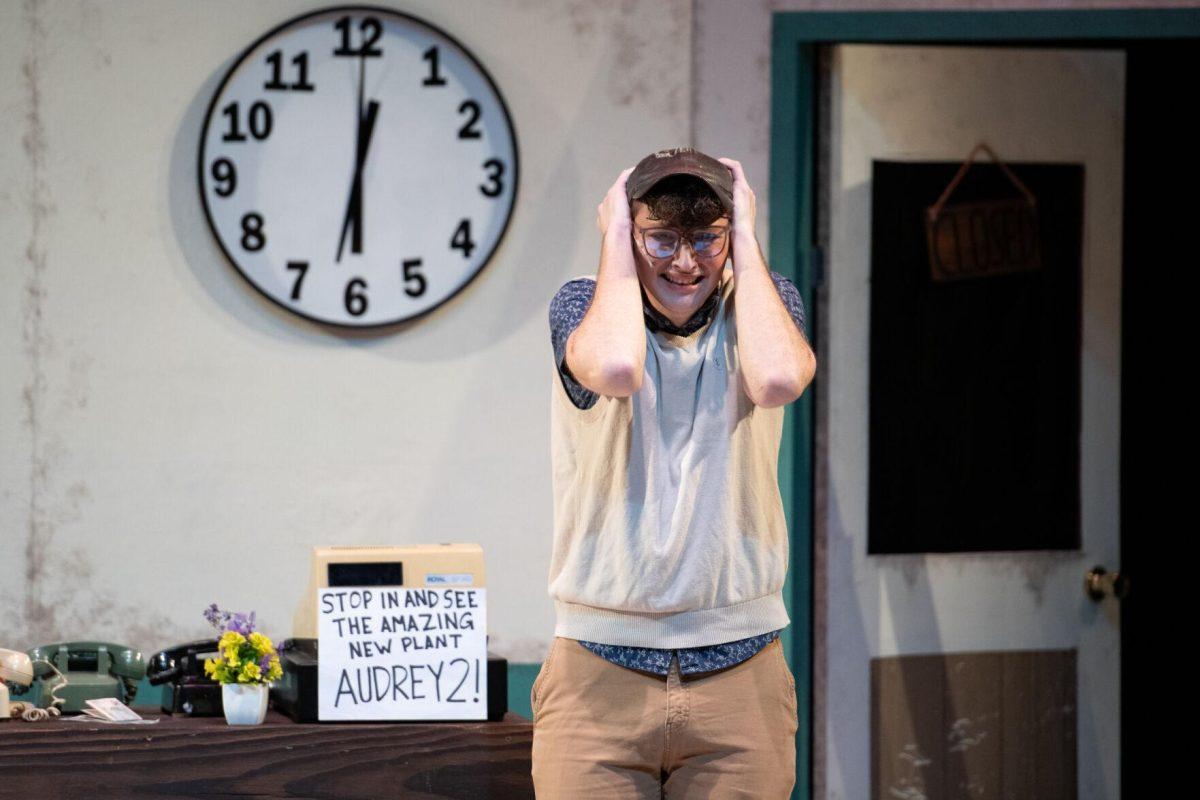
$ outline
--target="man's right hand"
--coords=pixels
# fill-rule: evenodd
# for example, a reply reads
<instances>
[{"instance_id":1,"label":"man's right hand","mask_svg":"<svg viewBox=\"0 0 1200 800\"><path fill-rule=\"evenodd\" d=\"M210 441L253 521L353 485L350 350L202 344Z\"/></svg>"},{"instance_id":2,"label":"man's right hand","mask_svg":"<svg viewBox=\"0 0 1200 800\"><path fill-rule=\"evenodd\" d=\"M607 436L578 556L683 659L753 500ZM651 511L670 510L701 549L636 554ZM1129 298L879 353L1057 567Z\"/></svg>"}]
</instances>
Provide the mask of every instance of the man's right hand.
<instances>
[{"instance_id":1,"label":"man's right hand","mask_svg":"<svg viewBox=\"0 0 1200 800\"><path fill-rule=\"evenodd\" d=\"M630 167L622 171L598 207L597 226L602 236L606 234L609 228L615 223L627 230L632 226L630 207L626 192L626 186L627 180L634 168Z\"/></svg>"},{"instance_id":2,"label":"man's right hand","mask_svg":"<svg viewBox=\"0 0 1200 800\"><path fill-rule=\"evenodd\" d=\"M602 235L600 261L593 298L583 318L567 339L564 364L580 384L595 393L609 397L627 397L638 391L642 381L647 343L639 281L630 233L632 224L630 205L626 192L627 180L634 168L627 168L621 172L598 207L597 226Z\"/></svg>"}]
</instances>

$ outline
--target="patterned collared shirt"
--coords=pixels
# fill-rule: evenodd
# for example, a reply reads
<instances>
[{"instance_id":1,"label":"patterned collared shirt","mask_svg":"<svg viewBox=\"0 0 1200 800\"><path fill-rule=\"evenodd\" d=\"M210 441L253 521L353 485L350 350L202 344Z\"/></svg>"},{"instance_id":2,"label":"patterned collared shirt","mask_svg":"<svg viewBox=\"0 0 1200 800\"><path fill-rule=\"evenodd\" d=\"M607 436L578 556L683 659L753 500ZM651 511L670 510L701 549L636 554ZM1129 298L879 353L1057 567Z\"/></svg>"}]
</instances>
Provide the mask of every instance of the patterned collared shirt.
<instances>
[{"instance_id":1,"label":"patterned collared shirt","mask_svg":"<svg viewBox=\"0 0 1200 800\"><path fill-rule=\"evenodd\" d=\"M625 667L664 675L668 674L673 654L677 654L681 674L701 673L733 666L750 658L780 635L780 629L759 635L731 642L699 647L674 649L611 645L587 641L579 641L587 649L611 662ZM558 371L567 393L578 408L588 409L597 401L598 395L577 382L565 364L566 341L582 320L594 297L595 280L582 278L569 281L560 288L550 304L549 317L553 350ZM650 331L661 330L676 336L688 336L706 325L717 305L719 285L692 317L680 327L675 325L650 304L645 289L641 287L645 324ZM770 272L771 277L779 295L801 333L807 338L803 301L795 285L780 273Z\"/></svg>"},{"instance_id":2,"label":"patterned collared shirt","mask_svg":"<svg viewBox=\"0 0 1200 800\"><path fill-rule=\"evenodd\" d=\"M564 363L567 339L581 322L593 299L596 282L589 278L579 278L567 282L558 290L549 307L549 321L555 362L567 393L578 408L587 410L597 401L598 395L577 382ZM676 336L688 336L706 325L718 303L719 285L690 319L681 326L675 325L650 304L644 288L639 285L643 300L643 311L646 327L652 332L661 330ZM798 290L790 280L776 272L769 273L780 297L802 334L808 339L803 300Z\"/></svg>"}]
</instances>

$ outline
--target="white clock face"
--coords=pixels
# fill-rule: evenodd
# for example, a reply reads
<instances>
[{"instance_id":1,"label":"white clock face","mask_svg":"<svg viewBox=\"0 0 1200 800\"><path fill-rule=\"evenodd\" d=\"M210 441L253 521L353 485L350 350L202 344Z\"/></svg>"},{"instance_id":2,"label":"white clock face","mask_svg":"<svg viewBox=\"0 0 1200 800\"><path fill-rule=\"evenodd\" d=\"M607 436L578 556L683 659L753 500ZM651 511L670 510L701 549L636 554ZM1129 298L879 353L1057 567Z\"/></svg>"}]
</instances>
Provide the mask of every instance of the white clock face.
<instances>
[{"instance_id":1,"label":"white clock face","mask_svg":"<svg viewBox=\"0 0 1200 800\"><path fill-rule=\"evenodd\" d=\"M518 171L515 136L505 104L484 68L449 35L414 18L385 9L357 6L330 9L303 16L276 28L250 47L230 69L209 107L200 143L199 178L201 195L211 227L227 257L256 289L290 311L321 322L358 327L390 324L429 312L465 287L490 259L505 231L513 209Z\"/></svg>"}]
</instances>

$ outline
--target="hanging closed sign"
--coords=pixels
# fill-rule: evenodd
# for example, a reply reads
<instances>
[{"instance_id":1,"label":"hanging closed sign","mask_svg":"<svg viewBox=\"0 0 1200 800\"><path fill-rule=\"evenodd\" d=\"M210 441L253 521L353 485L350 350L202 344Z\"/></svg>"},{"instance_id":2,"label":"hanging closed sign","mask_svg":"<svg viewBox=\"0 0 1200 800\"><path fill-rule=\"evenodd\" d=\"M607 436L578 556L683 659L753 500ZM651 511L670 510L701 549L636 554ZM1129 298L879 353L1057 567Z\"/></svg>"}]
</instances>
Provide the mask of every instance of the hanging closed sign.
<instances>
[{"instance_id":1,"label":"hanging closed sign","mask_svg":"<svg viewBox=\"0 0 1200 800\"><path fill-rule=\"evenodd\" d=\"M999 160L986 144L980 143L971 153L936 203L926 209L925 229L932 281L941 282L1035 270L1041 267L1036 198L1006 165ZM1017 197L999 198L952 204L946 203L969 169L976 153L981 149L986 151L1001 168L1021 194Z\"/></svg>"}]
</instances>

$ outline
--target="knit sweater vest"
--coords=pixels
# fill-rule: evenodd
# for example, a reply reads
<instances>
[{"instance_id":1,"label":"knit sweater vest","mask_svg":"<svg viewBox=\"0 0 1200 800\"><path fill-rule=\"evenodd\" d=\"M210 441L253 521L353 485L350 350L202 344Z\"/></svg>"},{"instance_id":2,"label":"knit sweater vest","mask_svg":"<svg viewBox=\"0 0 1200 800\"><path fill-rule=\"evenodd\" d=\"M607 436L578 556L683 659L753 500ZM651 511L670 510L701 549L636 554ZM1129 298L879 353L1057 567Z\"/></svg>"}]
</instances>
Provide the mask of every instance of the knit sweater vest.
<instances>
[{"instance_id":1,"label":"knit sweater vest","mask_svg":"<svg viewBox=\"0 0 1200 800\"><path fill-rule=\"evenodd\" d=\"M726 270L718 290L720 299L709 323L687 337L647 329L645 366L641 388L629 398L601 396L590 409L577 409L554 371L551 424L554 507L554 535L548 592L556 604L556 636L616 645L664 648L696 647L738 640L786 627L790 621L781 595L788 564L787 529L776 475L784 409L756 407L744 392L738 359L732 270Z\"/></svg>"}]
</instances>

